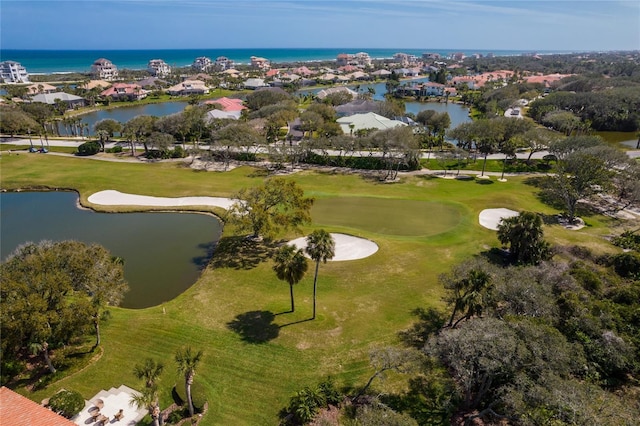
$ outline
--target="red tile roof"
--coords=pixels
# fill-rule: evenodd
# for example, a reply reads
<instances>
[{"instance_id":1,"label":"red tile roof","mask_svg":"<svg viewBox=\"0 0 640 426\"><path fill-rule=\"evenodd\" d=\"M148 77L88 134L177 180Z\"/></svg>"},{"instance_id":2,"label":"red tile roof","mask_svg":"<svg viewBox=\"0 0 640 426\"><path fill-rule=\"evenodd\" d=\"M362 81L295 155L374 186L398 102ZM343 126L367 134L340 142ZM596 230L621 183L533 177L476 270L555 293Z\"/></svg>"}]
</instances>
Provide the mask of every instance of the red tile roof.
<instances>
[{"instance_id":1,"label":"red tile roof","mask_svg":"<svg viewBox=\"0 0 640 426\"><path fill-rule=\"evenodd\" d=\"M21 426L31 426L35 425L42 426L75 426L75 424L69 420L15 392L5 387L0 387L0 422L2 425Z\"/></svg>"},{"instance_id":2,"label":"red tile roof","mask_svg":"<svg viewBox=\"0 0 640 426\"><path fill-rule=\"evenodd\" d=\"M240 111L248 108L242 105L243 100L239 99L223 97L218 99L205 101L205 104L217 104L222 106L225 112L234 111Z\"/></svg>"}]
</instances>

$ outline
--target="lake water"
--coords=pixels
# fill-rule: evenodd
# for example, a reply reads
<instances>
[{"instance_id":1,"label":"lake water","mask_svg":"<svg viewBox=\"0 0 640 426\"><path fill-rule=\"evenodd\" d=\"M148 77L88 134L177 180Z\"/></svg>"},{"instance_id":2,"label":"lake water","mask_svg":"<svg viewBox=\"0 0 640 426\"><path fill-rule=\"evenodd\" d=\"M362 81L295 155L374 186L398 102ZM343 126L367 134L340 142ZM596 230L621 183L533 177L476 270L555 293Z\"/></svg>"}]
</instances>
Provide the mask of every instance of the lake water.
<instances>
[{"instance_id":1,"label":"lake water","mask_svg":"<svg viewBox=\"0 0 640 426\"><path fill-rule=\"evenodd\" d=\"M167 102L152 104L148 104L129 107L122 107L106 110L101 110L82 115L80 116L83 123L88 123L90 134L94 135L93 126L99 121L105 119L113 119L123 124L135 117L139 115L164 116L180 112L189 104L183 101L177 101L175 102ZM60 126L61 131L64 131L63 126Z\"/></svg>"},{"instance_id":2,"label":"lake water","mask_svg":"<svg viewBox=\"0 0 640 426\"><path fill-rule=\"evenodd\" d=\"M78 195L73 192L22 192L20 193L0 193L1 218L0 225L0 254L3 261L21 244L28 241L37 242L44 240L58 241L71 239L91 243L98 243L108 248L113 255L125 259L125 276L131 289L125 296L122 306L130 308L146 308L173 299L195 283L208 261L214 244L219 240L222 230L221 222L209 215L189 213L99 213L77 207Z\"/></svg>"},{"instance_id":3,"label":"lake water","mask_svg":"<svg viewBox=\"0 0 640 426\"><path fill-rule=\"evenodd\" d=\"M124 124L126 122L139 115L165 116L183 111L189 103L182 101L148 104L129 107L121 107L108 110L101 110L82 115L82 122L88 124L90 134L94 135L93 126L99 121L105 119L112 119ZM456 103L450 103L446 104L431 102L415 102L405 101L405 112L416 114L423 110L435 110L439 112L448 112L451 119L451 129L462 123L471 121L468 108ZM375 91L374 100L384 100L384 95L386 91L385 83L377 83L373 84L360 84L360 92L367 92L368 88L371 88ZM320 89L305 90L299 91L299 93L317 93ZM425 78L411 81L413 82L423 82L429 80ZM60 126L60 132L65 132L64 126Z\"/></svg>"}]
</instances>

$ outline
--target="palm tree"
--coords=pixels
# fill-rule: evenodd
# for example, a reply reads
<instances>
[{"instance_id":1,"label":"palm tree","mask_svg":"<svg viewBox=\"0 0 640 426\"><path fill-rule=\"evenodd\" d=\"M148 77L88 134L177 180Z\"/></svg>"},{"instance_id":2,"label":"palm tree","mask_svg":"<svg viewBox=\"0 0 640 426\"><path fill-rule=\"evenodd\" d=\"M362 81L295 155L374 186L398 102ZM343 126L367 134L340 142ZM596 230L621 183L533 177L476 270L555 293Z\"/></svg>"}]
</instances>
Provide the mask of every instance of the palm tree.
<instances>
[{"instance_id":1,"label":"palm tree","mask_svg":"<svg viewBox=\"0 0 640 426\"><path fill-rule=\"evenodd\" d=\"M315 319L316 315L316 306L317 280L320 260L324 263L328 260L333 258L335 254L335 242L331 234L324 230L320 229L315 231L306 238L307 243L306 252L316 263L313 292L313 314L312 319Z\"/></svg>"},{"instance_id":2,"label":"palm tree","mask_svg":"<svg viewBox=\"0 0 640 426\"><path fill-rule=\"evenodd\" d=\"M153 388L156 386L156 382L161 374L164 368L163 364L157 362L150 358L146 358L144 365L135 365L133 372L136 377L145 381L146 388Z\"/></svg>"},{"instance_id":3,"label":"palm tree","mask_svg":"<svg viewBox=\"0 0 640 426\"><path fill-rule=\"evenodd\" d=\"M136 377L145 381L145 390L141 393L133 395L130 402L131 405L135 405L139 408L148 408L149 414L153 421L153 426L159 426L162 422L161 415L161 411L159 406L157 390L157 382L165 366L148 357L143 365L135 365L133 372Z\"/></svg>"},{"instance_id":4,"label":"palm tree","mask_svg":"<svg viewBox=\"0 0 640 426\"><path fill-rule=\"evenodd\" d=\"M290 287L291 312L294 312L295 308L294 300L293 285L298 283L304 276L308 268L308 265L302 249L296 249L296 247L292 245L285 245L277 252L274 258L275 265L274 263L273 269L279 279L288 282Z\"/></svg>"},{"instance_id":5,"label":"palm tree","mask_svg":"<svg viewBox=\"0 0 640 426\"><path fill-rule=\"evenodd\" d=\"M193 382L197 366L203 356L203 352L201 350L196 353L192 351L191 347L188 346L178 351L175 356L175 360L177 364L179 373L184 374L185 380L185 392L188 403L190 415L192 418L194 415L194 409L191 394L191 386Z\"/></svg>"},{"instance_id":6,"label":"palm tree","mask_svg":"<svg viewBox=\"0 0 640 426\"><path fill-rule=\"evenodd\" d=\"M134 405L139 408L146 408L149 410L149 414L152 420L152 426L160 426L161 422L161 411L158 403L158 399L157 390L154 388L147 388L141 393L133 394L130 401L130 405Z\"/></svg>"}]
</instances>

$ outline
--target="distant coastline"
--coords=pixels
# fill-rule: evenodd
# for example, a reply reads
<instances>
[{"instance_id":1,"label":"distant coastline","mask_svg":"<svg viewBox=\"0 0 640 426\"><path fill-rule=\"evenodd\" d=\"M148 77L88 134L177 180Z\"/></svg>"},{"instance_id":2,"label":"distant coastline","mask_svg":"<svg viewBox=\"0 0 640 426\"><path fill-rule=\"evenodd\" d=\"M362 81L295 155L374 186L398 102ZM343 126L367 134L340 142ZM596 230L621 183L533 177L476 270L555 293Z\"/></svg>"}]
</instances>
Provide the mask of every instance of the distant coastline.
<instances>
[{"instance_id":1,"label":"distant coastline","mask_svg":"<svg viewBox=\"0 0 640 426\"><path fill-rule=\"evenodd\" d=\"M340 48L262 48L250 49L242 49L182 49L142 50L26 50L6 49L0 50L0 61L11 60L21 63L30 74L81 73L88 73L92 62L101 57L109 59L120 69L146 69L148 61L152 59L162 59L172 67L183 67L191 65L196 57L207 56L213 60L220 56L224 56L239 64L249 64L251 56L264 57L273 63L316 62L334 60L339 53L367 52L371 58L378 59L392 58L395 53L402 52L420 57L424 53L437 53L444 57L456 52L461 52L468 56L478 53L484 55L491 53L497 56L518 56L535 52L522 50L494 50L430 48L418 49ZM566 51L537 51L539 55L573 53Z\"/></svg>"}]
</instances>

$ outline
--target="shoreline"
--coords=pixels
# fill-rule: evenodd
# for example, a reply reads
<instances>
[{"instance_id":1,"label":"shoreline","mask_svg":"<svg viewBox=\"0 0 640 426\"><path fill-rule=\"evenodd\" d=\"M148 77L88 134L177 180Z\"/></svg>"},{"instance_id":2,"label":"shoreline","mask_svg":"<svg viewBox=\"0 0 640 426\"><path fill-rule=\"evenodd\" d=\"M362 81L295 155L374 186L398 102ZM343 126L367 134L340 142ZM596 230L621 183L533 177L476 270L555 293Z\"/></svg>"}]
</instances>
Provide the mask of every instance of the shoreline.
<instances>
[{"instance_id":1,"label":"shoreline","mask_svg":"<svg viewBox=\"0 0 640 426\"><path fill-rule=\"evenodd\" d=\"M99 57L108 57L119 69L133 71L146 71L145 62L131 57L132 53L151 58L157 56L176 68L190 67L192 60L199 56L216 57L216 55L229 57L236 65L250 65L249 55L262 56L269 60L274 68L280 66L290 64L309 64L336 61L336 56L341 53L370 52L372 61L391 60L394 54L402 52L420 57L423 53L431 52L440 54L443 60L453 53L462 52L468 57L477 53L485 55L492 54L497 57L529 56L534 54L543 56L587 53L587 51L551 51L547 50L540 52L525 50L424 48L373 48L236 48L190 49L118 49L114 50L104 49L88 50L42 49L3 49L3 60L13 60L22 64L27 69L36 69L28 73L35 76L79 74L87 74L93 61ZM47 69L41 65L30 64L30 62L43 61L42 56L51 56L56 53L64 53L75 57L67 60L76 63L82 61L82 67L70 65L56 69ZM302 55L296 57L295 53L309 53L316 52L317 56L306 58ZM182 56L191 51L195 56L187 61ZM81 56L90 56L94 59L85 59ZM53 61L65 61L58 58L52 58ZM126 64L118 67L118 62Z\"/></svg>"}]
</instances>

